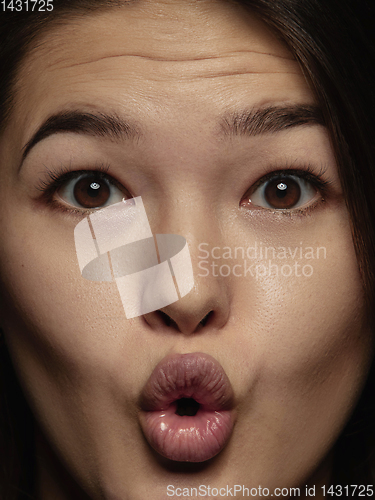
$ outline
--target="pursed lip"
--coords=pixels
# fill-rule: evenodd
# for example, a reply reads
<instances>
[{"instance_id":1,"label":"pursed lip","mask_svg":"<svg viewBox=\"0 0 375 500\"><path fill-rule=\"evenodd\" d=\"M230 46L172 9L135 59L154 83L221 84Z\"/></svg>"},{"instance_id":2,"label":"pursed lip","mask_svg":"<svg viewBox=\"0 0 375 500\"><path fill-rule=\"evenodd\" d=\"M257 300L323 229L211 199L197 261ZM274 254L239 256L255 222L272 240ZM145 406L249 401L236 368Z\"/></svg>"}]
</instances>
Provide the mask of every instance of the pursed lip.
<instances>
[{"instance_id":1,"label":"pursed lip","mask_svg":"<svg viewBox=\"0 0 375 500\"><path fill-rule=\"evenodd\" d=\"M140 419L143 432L150 445L163 456L173 460L198 462L210 459L222 450L229 439L233 429L234 421L232 408L234 396L231 384L223 368L218 361L207 353L193 353L168 355L155 367L143 389L140 398L141 415ZM183 398L193 398L199 405L196 415L191 416L185 415L181 416L176 413L177 401Z\"/></svg>"},{"instance_id":2,"label":"pursed lip","mask_svg":"<svg viewBox=\"0 0 375 500\"><path fill-rule=\"evenodd\" d=\"M189 353L187 354L176 354L165 357L154 369L141 394L140 405L143 410L152 411L166 409L173 402L180 398L193 398L206 409L215 411L231 409L233 399L233 389L225 372L220 363L211 356L204 353Z\"/></svg>"}]
</instances>

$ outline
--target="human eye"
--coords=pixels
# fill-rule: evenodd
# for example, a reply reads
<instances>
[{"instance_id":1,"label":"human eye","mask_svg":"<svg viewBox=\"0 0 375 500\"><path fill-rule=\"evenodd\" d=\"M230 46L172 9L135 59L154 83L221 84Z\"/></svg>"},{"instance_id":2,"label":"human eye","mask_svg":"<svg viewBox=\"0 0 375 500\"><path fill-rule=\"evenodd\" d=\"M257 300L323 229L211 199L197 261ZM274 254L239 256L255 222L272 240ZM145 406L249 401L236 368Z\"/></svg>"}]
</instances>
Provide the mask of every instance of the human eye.
<instances>
[{"instance_id":1,"label":"human eye","mask_svg":"<svg viewBox=\"0 0 375 500\"><path fill-rule=\"evenodd\" d=\"M48 172L48 181L43 181L39 187L42 192L42 197L49 206L62 211L80 213L99 209L119 202L126 198L132 197L128 191L118 182L107 173L108 168L101 168L97 170L62 171L56 172Z\"/></svg>"},{"instance_id":2,"label":"human eye","mask_svg":"<svg viewBox=\"0 0 375 500\"><path fill-rule=\"evenodd\" d=\"M319 175L314 173L310 167L303 170L284 170L274 171L264 176L253 185L246 193L241 202L241 206L255 207L276 210L290 211L298 209L302 210L312 206L319 201L323 201L330 181L324 179L322 172Z\"/></svg>"}]
</instances>

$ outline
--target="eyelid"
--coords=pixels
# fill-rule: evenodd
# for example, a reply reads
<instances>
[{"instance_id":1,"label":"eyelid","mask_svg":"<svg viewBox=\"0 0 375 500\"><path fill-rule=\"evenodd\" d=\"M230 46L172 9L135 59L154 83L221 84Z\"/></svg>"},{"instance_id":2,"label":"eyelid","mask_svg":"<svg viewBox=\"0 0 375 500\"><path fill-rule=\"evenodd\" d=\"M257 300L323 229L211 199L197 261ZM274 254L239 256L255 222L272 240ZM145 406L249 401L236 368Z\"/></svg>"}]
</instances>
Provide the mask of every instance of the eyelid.
<instances>
[{"instance_id":1,"label":"eyelid","mask_svg":"<svg viewBox=\"0 0 375 500\"><path fill-rule=\"evenodd\" d=\"M86 173L89 174L95 172L97 175L105 177L105 176L110 177L108 173L110 166L105 164L101 164L91 169L84 169L74 170L71 166L67 167L62 165L57 170L52 170L47 167L44 176L47 178L41 177L39 180L36 189L44 193L49 190L55 188L59 187L65 182Z\"/></svg>"},{"instance_id":2,"label":"eyelid","mask_svg":"<svg viewBox=\"0 0 375 500\"><path fill-rule=\"evenodd\" d=\"M311 164L308 164L299 168L275 168L271 171L263 176L251 186L247 193L253 192L264 183L272 179L283 176L295 176L300 177L314 185L323 195L327 192L332 183L332 181L326 177L328 167L323 165L322 164L318 172Z\"/></svg>"}]
</instances>

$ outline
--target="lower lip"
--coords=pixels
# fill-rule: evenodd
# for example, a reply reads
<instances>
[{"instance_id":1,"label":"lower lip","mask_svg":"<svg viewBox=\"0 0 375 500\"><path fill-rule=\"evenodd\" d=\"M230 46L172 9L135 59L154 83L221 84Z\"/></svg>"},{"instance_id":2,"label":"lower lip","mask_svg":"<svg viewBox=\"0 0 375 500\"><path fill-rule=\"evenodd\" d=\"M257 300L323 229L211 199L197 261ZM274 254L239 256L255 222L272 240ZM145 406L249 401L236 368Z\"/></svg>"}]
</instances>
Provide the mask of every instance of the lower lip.
<instances>
[{"instance_id":1,"label":"lower lip","mask_svg":"<svg viewBox=\"0 0 375 500\"><path fill-rule=\"evenodd\" d=\"M159 454L173 461L202 462L211 459L223 449L232 434L233 426L232 411L215 411L199 408L196 416L181 416L176 414L176 404L174 403L166 410L150 411L142 412L141 423L143 431L148 442Z\"/></svg>"}]
</instances>

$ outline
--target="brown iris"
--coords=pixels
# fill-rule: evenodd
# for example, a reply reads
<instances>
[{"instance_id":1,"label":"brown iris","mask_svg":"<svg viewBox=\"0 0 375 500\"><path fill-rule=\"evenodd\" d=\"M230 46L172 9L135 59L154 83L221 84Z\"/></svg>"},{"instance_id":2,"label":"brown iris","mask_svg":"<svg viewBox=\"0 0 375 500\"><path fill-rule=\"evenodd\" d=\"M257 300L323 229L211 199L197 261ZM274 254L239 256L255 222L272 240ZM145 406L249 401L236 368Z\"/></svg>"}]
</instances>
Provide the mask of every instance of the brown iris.
<instances>
[{"instance_id":1,"label":"brown iris","mask_svg":"<svg viewBox=\"0 0 375 500\"><path fill-rule=\"evenodd\" d=\"M75 199L82 207L87 208L94 208L99 207L103 205L107 202L110 195L110 189L107 183L102 179L94 175L89 175L91 176L86 176L78 180L75 185L73 194Z\"/></svg>"},{"instance_id":2,"label":"brown iris","mask_svg":"<svg viewBox=\"0 0 375 500\"><path fill-rule=\"evenodd\" d=\"M281 209L289 209L294 207L299 202L301 195L301 189L298 183L290 177L279 177L269 181L264 191L264 196L267 202L272 208Z\"/></svg>"}]
</instances>

